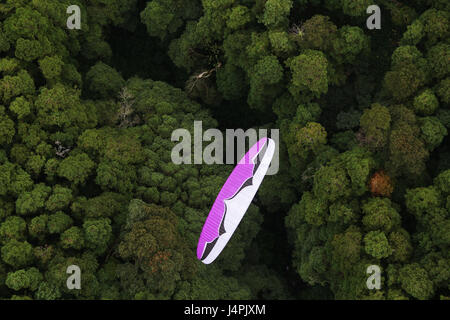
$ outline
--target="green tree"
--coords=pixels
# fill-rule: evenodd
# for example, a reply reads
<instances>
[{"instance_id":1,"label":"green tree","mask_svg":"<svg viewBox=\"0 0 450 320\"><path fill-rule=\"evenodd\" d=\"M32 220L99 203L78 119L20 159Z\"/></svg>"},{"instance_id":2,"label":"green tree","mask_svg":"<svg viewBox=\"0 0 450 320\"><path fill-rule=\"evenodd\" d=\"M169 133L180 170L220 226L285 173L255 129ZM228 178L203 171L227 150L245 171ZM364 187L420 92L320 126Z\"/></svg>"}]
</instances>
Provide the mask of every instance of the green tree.
<instances>
[{"instance_id":1,"label":"green tree","mask_svg":"<svg viewBox=\"0 0 450 320\"><path fill-rule=\"evenodd\" d=\"M330 21L330 17L321 15L316 15L306 21L302 25L299 29L298 37L294 38L299 42L300 46L307 48L312 49L327 51L332 47L333 40L337 37L337 27Z\"/></svg>"},{"instance_id":2,"label":"green tree","mask_svg":"<svg viewBox=\"0 0 450 320\"><path fill-rule=\"evenodd\" d=\"M69 205L72 199L72 190L67 188L65 188L59 185L56 185L53 189L52 193L47 200L45 205L47 210L51 211L55 211L63 209Z\"/></svg>"},{"instance_id":3,"label":"green tree","mask_svg":"<svg viewBox=\"0 0 450 320\"><path fill-rule=\"evenodd\" d=\"M42 240L45 236L47 232L47 228L48 216L44 214L33 218L29 224L28 225L28 231L31 237L40 239Z\"/></svg>"},{"instance_id":4,"label":"green tree","mask_svg":"<svg viewBox=\"0 0 450 320\"><path fill-rule=\"evenodd\" d=\"M113 68L101 62L99 62L89 70L89 71L86 75L86 79L87 85L90 91L91 92L99 97L104 98L114 98L118 95L120 90L124 85L124 81L121 75Z\"/></svg>"},{"instance_id":5,"label":"green tree","mask_svg":"<svg viewBox=\"0 0 450 320\"><path fill-rule=\"evenodd\" d=\"M16 209L17 213L22 215L31 214L36 212L44 208L45 202L51 191L51 188L42 183L34 186L33 190L29 192L21 193L16 202Z\"/></svg>"},{"instance_id":6,"label":"green tree","mask_svg":"<svg viewBox=\"0 0 450 320\"><path fill-rule=\"evenodd\" d=\"M38 61L40 62L39 63L42 73L46 79L53 79L57 77L61 74L64 63L61 58L60 56L48 56Z\"/></svg>"},{"instance_id":7,"label":"green tree","mask_svg":"<svg viewBox=\"0 0 450 320\"><path fill-rule=\"evenodd\" d=\"M15 125L13 121L5 114L5 108L2 106L0 106L0 143L5 145L11 143L16 133L15 129Z\"/></svg>"},{"instance_id":8,"label":"green tree","mask_svg":"<svg viewBox=\"0 0 450 320\"><path fill-rule=\"evenodd\" d=\"M92 220L90 219L84 221L83 226L84 235L86 247L87 247L100 254L105 252L108 247L110 241L112 236L111 220L107 218L103 218L101 219Z\"/></svg>"},{"instance_id":9,"label":"green tree","mask_svg":"<svg viewBox=\"0 0 450 320\"><path fill-rule=\"evenodd\" d=\"M28 269L22 269L14 272L8 273L8 275L5 282L8 287L16 291L23 289L28 289L31 291L35 291L38 289L39 285L43 279L43 276L36 267L32 267Z\"/></svg>"},{"instance_id":10,"label":"green tree","mask_svg":"<svg viewBox=\"0 0 450 320\"><path fill-rule=\"evenodd\" d=\"M401 218L398 212L393 208L390 200L386 198L373 198L368 200L368 202L363 205L362 208L364 215L362 222L365 228L369 231L375 231L379 230L387 233L396 227L400 226Z\"/></svg>"},{"instance_id":11,"label":"green tree","mask_svg":"<svg viewBox=\"0 0 450 320\"><path fill-rule=\"evenodd\" d=\"M20 217L15 216L11 216L6 218L4 222L0 224L0 242L5 243L12 239L20 241L25 240L26 224L25 220Z\"/></svg>"},{"instance_id":12,"label":"green tree","mask_svg":"<svg viewBox=\"0 0 450 320\"><path fill-rule=\"evenodd\" d=\"M377 259L386 258L392 254L392 249L389 244L388 240L384 232L380 231L370 231L364 238L365 248L365 252Z\"/></svg>"},{"instance_id":13,"label":"green tree","mask_svg":"<svg viewBox=\"0 0 450 320\"><path fill-rule=\"evenodd\" d=\"M448 132L444 125L440 122L438 118L434 117L428 117L421 119L421 136L430 151L432 151L442 143L444 139Z\"/></svg>"},{"instance_id":14,"label":"green tree","mask_svg":"<svg viewBox=\"0 0 450 320\"><path fill-rule=\"evenodd\" d=\"M58 168L58 176L63 177L76 184L83 184L90 175L92 171L95 167L95 163L90 159L88 155L84 153L81 153L76 155L70 156L63 160L60 164Z\"/></svg>"},{"instance_id":15,"label":"green tree","mask_svg":"<svg viewBox=\"0 0 450 320\"><path fill-rule=\"evenodd\" d=\"M328 61L322 52L314 50L306 50L305 52L296 57L290 58L286 63L287 67L289 67L292 73L292 77L291 84L289 88L290 92L295 96L305 91L309 91L318 96L322 94L327 93L328 89L328 72L327 74Z\"/></svg>"},{"instance_id":16,"label":"green tree","mask_svg":"<svg viewBox=\"0 0 450 320\"><path fill-rule=\"evenodd\" d=\"M138 200L133 200L130 204L127 220L127 232L123 240L119 246L119 253L121 257L129 261L134 261L141 271L145 280L152 288L154 294L161 293L165 295L170 295L174 291L176 283L181 280L186 278L194 272L194 262L190 256L186 254L185 248L185 244L181 239L177 226L177 218L173 212L169 209L152 205L148 205Z\"/></svg>"},{"instance_id":17,"label":"green tree","mask_svg":"<svg viewBox=\"0 0 450 320\"><path fill-rule=\"evenodd\" d=\"M265 2L264 13L261 20L267 27L274 27L286 23L287 19L286 18L289 14L293 4L291 0L269 0Z\"/></svg>"},{"instance_id":18,"label":"green tree","mask_svg":"<svg viewBox=\"0 0 450 320\"><path fill-rule=\"evenodd\" d=\"M399 279L401 283L403 289L409 294L415 298L420 299L429 299L432 295L434 291L432 282L429 280L427 272L416 263L406 265L401 269L399 271Z\"/></svg>"},{"instance_id":19,"label":"green tree","mask_svg":"<svg viewBox=\"0 0 450 320\"><path fill-rule=\"evenodd\" d=\"M362 29L358 27L348 26L344 26L338 30L337 37L333 40L332 45L333 47L332 52L332 56L340 63L354 63L358 56L364 52L368 52L369 46L369 39L364 33Z\"/></svg>"},{"instance_id":20,"label":"green tree","mask_svg":"<svg viewBox=\"0 0 450 320\"><path fill-rule=\"evenodd\" d=\"M56 213L48 216L48 218L47 227L50 234L54 234L57 233L59 234L68 229L73 223L73 219L68 215L60 211Z\"/></svg>"},{"instance_id":21,"label":"green tree","mask_svg":"<svg viewBox=\"0 0 450 320\"><path fill-rule=\"evenodd\" d=\"M421 52L414 46L401 46L396 49L392 55L392 60L391 71L387 72L384 79L385 87L397 101L405 100L411 96L428 81L429 73L428 65Z\"/></svg>"},{"instance_id":22,"label":"green tree","mask_svg":"<svg viewBox=\"0 0 450 320\"><path fill-rule=\"evenodd\" d=\"M74 226L61 233L61 244L64 249L68 249L72 248L78 250L82 249L83 248L85 243L84 238L84 234L82 229Z\"/></svg>"},{"instance_id":23,"label":"green tree","mask_svg":"<svg viewBox=\"0 0 450 320\"><path fill-rule=\"evenodd\" d=\"M15 269L18 269L29 265L34 261L33 250L32 245L25 241L22 242L14 239L12 239L2 246L1 251L1 256L3 261Z\"/></svg>"},{"instance_id":24,"label":"green tree","mask_svg":"<svg viewBox=\"0 0 450 320\"><path fill-rule=\"evenodd\" d=\"M418 114L424 116L429 116L434 114L435 112L439 107L439 102L437 98L434 94L432 90L428 89L427 89L422 92L422 93L415 97L414 102L414 111Z\"/></svg>"},{"instance_id":25,"label":"green tree","mask_svg":"<svg viewBox=\"0 0 450 320\"><path fill-rule=\"evenodd\" d=\"M388 108L385 107L379 104L374 104L370 109L366 109L360 119L360 125L363 132L365 136L365 140L368 146L373 150L381 149L387 144L388 136L389 131L391 122L391 117Z\"/></svg>"}]
</instances>

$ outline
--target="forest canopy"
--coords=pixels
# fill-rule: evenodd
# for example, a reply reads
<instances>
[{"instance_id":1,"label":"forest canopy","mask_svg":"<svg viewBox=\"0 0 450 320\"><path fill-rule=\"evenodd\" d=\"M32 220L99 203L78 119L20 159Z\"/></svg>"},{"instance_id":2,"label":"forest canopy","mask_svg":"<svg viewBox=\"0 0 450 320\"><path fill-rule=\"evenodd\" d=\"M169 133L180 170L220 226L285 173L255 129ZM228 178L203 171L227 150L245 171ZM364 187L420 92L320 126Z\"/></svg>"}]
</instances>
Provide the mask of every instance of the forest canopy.
<instances>
[{"instance_id":1,"label":"forest canopy","mask_svg":"<svg viewBox=\"0 0 450 320\"><path fill-rule=\"evenodd\" d=\"M450 299L450 2L442 0L189 0L61 0L8 0L0 2L0 299ZM181 127L193 132L194 121L202 121L204 128L279 128L280 172L265 179L258 194L226 249L211 266L196 260L195 249L205 218L233 166L225 165L177 165L171 162L171 132ZM381 7L381 29L367 29L367 8L372 3ZM71 4L81 7L81 30L67 29L67 9ZM381 289L371 291L366 284L368 266L381 267ZM81 290L67 288L67 268L73 264L81 269Z\"/></svg>"}]
</instances>

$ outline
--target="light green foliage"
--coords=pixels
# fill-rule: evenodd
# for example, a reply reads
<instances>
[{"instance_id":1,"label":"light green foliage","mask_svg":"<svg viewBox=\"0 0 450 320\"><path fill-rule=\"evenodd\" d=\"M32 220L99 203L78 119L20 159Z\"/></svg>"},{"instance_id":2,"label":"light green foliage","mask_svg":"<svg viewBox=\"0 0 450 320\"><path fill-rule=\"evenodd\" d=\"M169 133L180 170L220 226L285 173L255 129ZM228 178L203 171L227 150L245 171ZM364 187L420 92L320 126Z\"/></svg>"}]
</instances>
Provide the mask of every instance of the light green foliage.
<instances>
[{"instance_id":1,"label":"light green foliage","mask_svg":"<svg viewBox=\"0 0 450 320\"><path fill-rule=\"evenodd\" d=\"M282 79L283 75L283 69L278 60L275 56L267 56L258 61L255 67L254 76L255 80L251 82L259 81L256 83L262 83L272 85L278 83Z\"/></svg>"},{"instance_id":2,"label":"light green foliage","mask_svg":"<svg viewBox=\"0 0 450 320\"><path fill-rule=\"evenodd\" d=\"M25 169L29 172L34 176L40 175L39 174L45 163L45 158L41 155L37 155L35 154L30 156L25 164Z\"/></svg>"},{"instance_id":3,"label":"light green foliage","mask_svg":"<svg viewBox=\"0 0 450 320\"><path fill-rule=\"evenodd\" d=\"M268 27L272 27L277 26L286 22L286 17L289 14L293 4L291 0L267 0L265 3L264 13L262 19L262 23Z\"/></svg>"},{"instance_id":4,"label":"light green foliage","mask_svg":"<svg viewBox=\"0 0 450 320\"><path fill-rule=\"evenodd\" d=\"M45 235L47 232L47 228L48 216L46 215L39 215L41 216L34 217L31 221L28 226L28 231L31 237L35 238L39 238L42 239Z\"/></svg>"},{"instance_id":5,"label":"light green foliage","mask_svg":"<svg viewBox=\"0 0 450 320\"><path fill-rule=\"evenodd\" d=\"M404 45L416 45L421 41L425 34L424 33L424 29L423 24L419 21L421 20L415 20L413 23L407 26L407 30L405 31L401 40L401 44Z\"/></svg>"},{"instance_id":6,"label":"light green foliage","mask_svg":"<svg viewBox=\"0 0 450 320\"><path fill-rule=\"evenodd\" d=\"M14 73L15 72L17 72L20 67L20 61L14 58L2 58L4 59L0 59L0 71L4 73L2 74L9 75L10 75Z\"/></svg>"},{"instance_id":7,"label":"light green foliage","mask_svg":"<svg viewBox=\"0 0 450 320\"><path fill-rule=\"evenodd\" d=\"M447 11L438 10L434 9L429 9L424 12L418 19L424 24L424 30L428 38L428 42L431 44L437 43L436 42L441 39L445 39L448 35L450 31L449 28L449 16Z\"/></svg>"},{"instance_id":8,"label":"light green foliage","mask_svg":"<svg viewBox=\"0 0 450 320\"><path fill-rule=\"evenodd\" d=\"M36 291L40 283L43 279L42 275L37 268L33 267L26 270L22 269L15 272L8 273L8 275L5 282L8 287L16 291L23 289L28 289L31 291Z\"/></svg>"},{"instance_id":9,"label":"light green foliage","mask_svg":"<svg viewBox=\"0 0 450 320\"><path fill-rule=\"evenodd\" d=\"M385 258L391 255L393 249L389 245L389 243L384 232L380 231L370 231L364 238L365 248L365 252L377 259Z\"/></svg>"},{"instance_id":10,"label":"light green foliage","mask_svg":"<svg viewBox=\"0 0 450 320\"><path fill-rule=\"evenodd\" d=\"M295 49L293 42L291 41L287 32L274 30L269 32L269 38L271 46L272 47L274 52L279 56L283 56L291 52Z\"/></svg>"},{"instance_id":11,"label":"light green foliage","mask_svg":"<svg viewBox=\"0 0 450 320\"><path fill-rule=\"evenodd\" d=\"M26 224L25 220L20 217L15 216L7 217L4 222L0 224L0 243L5 243L12 239L19 240L25 240Z\"/></svg>"},{"instance_id":12,"label":"light green foliage","mask_svg":"<svg viewBox=\"0 0 450 320\"><path fill-rule=\"evenodd\" d=\"M9 144L11 143L16 132L15 129L15 125L13 121L5 114L5 108L2 106L0 106L0 144L4 145Z\"/></svg>"},{"instance_id":13,"label":"light green foliage","mask_svg":"<svg viewBox=\"0 0 450 320\"><path fill-rule=\"evenodd\" d=\"M389 259L393 261L400 262L406 262L411 256L413 250L409 235L407 231L403 229L399 229L396 231L394 231L389 234L389 243L392 249L392 254Z\"/></svg>"},{"instance_id":14,"label":"light green foliage","mask_svg":"<svg viewBox=\"0 0 450 320\"><path fill-rule=\"evenodd\" d=\"M240 5L236 5L238 6L233 7L230 13L229 17L227 21L227 27L233 30L237 30L244 27L244 26L252 20L251 12L250 11L247 7Z\"/></svg>"},{"instance_id":15,"label":"light green foliage","mask_svg":"<svg viewBox=\"0 0 450 320\"><path fill-rule=\"evenodd\" d=\"M88 155L84 153L80 153L80 154L68 157L61 162L58 168L58 176L63 177L76 184L84 183L91 173L95 166L95 163L90 159Z\"/></svg>"},{"instance_id":16,"label":"light green foliage","mask_svg":"<svg viewBox=\"0 0 450 320\"><path fill-rule=\"evenodd\" d=\"M32 191L23 193L21 193L16 202L16 209L17 213L22 215L34 213L44 208L45 202L51 191L51 188L42 183L35 186Z\"/></svg>"},{"instance_id":17,"label":"light green foliage","mask_svg":"<svg viewBox=\"0 0 450 320\"><path fill-rule=\"evenodd\" d=\"M450 170L446 170L438 175L434 180L434 184L444 193L446 194L450 194Z\"/></svg>"},{"instance_id":18,"label":"light green foliage","mask_svg":"<svg viewBox=\"0 0 450 320\"><path fill-rule=\"evenodd\" d=\"M78 125L82 127L88 127L88 118L85 107L81 102L79 97L80 92L68 87L58 84L51 89L43 88L35 102L35 106L38 111L38 122L44 127L58 126L59 127L68 127L72 125Z\"/></svg>"},{"instance_id":19,"label":"light green foliage","mask_svg":"<svg viewBox=\"0 0 450 320\"><path fill-rule=\"evenodd\" d=\"M41 282L36 293L36 299L43 300L55 300L61 297L61 294L57 287L52 286L47 283L48 282L42 281L44 282Z\"/></svg>"},{"instance_id":20,"label":"light green foliage","mask_svg":"<svg viewBox=\"0 0 450 320\"><path fill-rule=\"evenodd\" d=\"M294 96L306 91L310 91L318 96L327 92L328 90L328 77L327 73L328 61L322 52L313 50L306 50L305 52L296 57L289 59L286 64L290 69L292 73L292 81L289 90Z\"/></svg>"},{"instance_id":21,"label":"light green foliage","mask_svg":"<svg viewBox=\"0 0 450 320\"><path fill-rule=\"evenodd\" d=\"M428 149L431 151L433 150L441 144L448 132L444 125L435 117L427 117L421 120L421 136L427 145Z\"/></svg>"},{"instance_id":22,"label":"light green foliage","mask_svg":"<svg viewBox=\"0 0 450 320\"><path fill-rule=\"evenodd\" d=\"M53 79L57 77L61 74L62 70L62 67L64 64L60 56L54 56L52 57L48 56L38 61L40 62L39 63L41 70L43 74L46 79Z\"/></svg>"},{"instance_id":23,"label":"light green foliage","mask_svg":"<svg viewBox=\"0 0 450 320\"><path fill-rule=\"evenodd\" d=\"M449 296L450 194L448 132L450 128L449 23L448 0L381 1L383 30L366 30L368 0L191 0L80 0L82 30L66 30L68 0L6 0L0 6L0 299L444 299ZM174 165L171 158L173 130L185 128L192 134L195 119L206 128L279 128L279 173L266 177L235 234L213 265L205 265L195 259L195 250L205 218L233 166L223 165ZM367 290L367 268L371 265L381 266L382 289ZM70 264L82 269L81 290L68 290L66 283ZM374 193L382 175L390 178L391 193Z\"/></svg>"},{"instance_id":24,"label":"light green foliage","mask_svg":"<svg viewBox=\"0 0 450 320\"><path fill-rule=\"evenodd\" d=\"M6 103L10 101L11 99L20 95L24 95L33 94L35 89L35 85L33 79L27 71L21 69L16 76L6 76L0 79L0 100Z\"/></svg>"},{"instance_id":25,"label":"light green foliage","mask_svg":"<svg viewBox=\"0 0 450 320\"><path fill-rule=\"evenodd\" d=\"M384 81L386 89L390 92L395 99L399 101L407 99L411 96L422 86L427 82L429 69L426 60L422 57L422 53L414 46L401 46L395 50L392 56L392 70L386 73Z\"/></svg>"},{"instance_id":26,"label":"light green foliage","mask_svg":"<svg viewBox=\"0 0 450 320\"><path fill-rule=\"evenodd\" d=\"M12 111L17 115L18 119L21 119L25 117L31 113L32 105L30 102L23 97L18 97L12 102L11 103L9 107L11 111Z\"/></svg>"},{"instance_id":27,"label":"light green foliage","mask_svg":"<svg viewBox=\"0 0 450 320\"><path fill-rule=\"evenodd\" d=\"M372 3L368 0L353 0L355 1L349 0L342 0L341 3L343 12L348 15L353 16L360 16L365 15L366 10L369 5Z\"/></svg>"},{"instance_id":28,"label":"light green foliage","mask_svg":"<svg viewBox=\"0 0 450 320\"><path fill-rule=\"evenodd\" d=\"M56 213L48 216L47 228L49 233L52 234L58 233L59 234L66 230L72 225L73 221L71 217L64 213L60 211Z\"/></svg>"},{"instance_id":29,"label":"light green foliage","mask_svg":"<svg viewBox=\"0 0 450 320\"><path fill-rule=\"evenodd\" d=\"M450 44L440 43L428 50L427 59L431 68L431 73L434 78L441 79L450 74L450 67L448 62L450 58Z\"/></svg>"},{"instance_id":30,"label":"light green foliage","mask_svg":"<svg viewBox=\"0 0 450 320\"><path fill-rule=\"evenodd\" d=\"M322 145L326 144L327 140L326 141L327 134L325 130L319 123L313 122L308 122L305 127L301 128L296 134L296 141L295 146L299 155L302 155L309 151L317 151Z\"/></svg>"},{"instance_id":31,"label":"light green foliage","mask_svg":"<svg viewBox=\"0 0 450 320\"><path fill-rule=\"evenodd\" d=\"M107 218L101 218L103 219L90 220L86 220L83 224L84 237L86 241L86 246L96 252L102 253L106 250L112 235L111 221Z\"/></svg>"},{"instance_id":32,"label":"light green foliage","mask_svg":"<svg viewBox=\"0 0 450 320\"><path fill-rule=\"evenodd\" d=\"M337 36L332 43L333 49L332 54L339 63L353 63L359 55L369 49L369 39L364 33L362 29L358 27L344 26L339 29Z\"/></svg>"},{"instance_id":33,"label":"light green foliage","mask_svg":"<svg viewBox=\"0 0 450 320\"><path fill-rule=\"evenodd\" d=\"M20 166L7 162L0 166L0 195L12 194L18 196L24 192L31 190L33 183L31 179L29 174L24 171Z\"/></svg>"},{"instance_id":34,"label":"light green foliage","mask_svg":"<svg viewBox=\"0 0 450 320\"><path fill-rule=\"evenodd\" d=\"M5 20L4 25L4 30L12 42L22 37L32 38L36 36L39 31L44 32L48 30L46 25L49 21L44 17L37 11L30 8L19 5L15 13L11 15Z\"/></svg>"},{"instance_id":35,"label":"light green foliage","mask_svg":"<svg viewBox=\"0 0 450 320\"><path fill-rule=\"evenodd\" d=\"M440 82L437 88L436 94L437 94L441 101L448 105L450 104L450 77L447 77Z\"/></svg>"},{"instance_id":36,"label":"light green foliage","mask_svg":"<svg viewBox=\"0 0 450 320\"><path fill-rule=\"evenodd\" d=\"M406 204L409 210L416 215L419 216L423 215L426 211L426 210L434 208L440 206L441 202L441 196L438 190L434 187L429 187L425 188L419 188L412 190L407 191L405 196L406 200Z\"/></svg>"},{"instance_id":37,"label":"light green foliage","mask_svg":"<svg viewBox=\"0 0 450 320\"><path fill-rule=\"evenodd\" d=\"M12 239L2 246L1 251L0 249L2 259L4 262L15 269L21 268L30 265L34 259L32 246L26 241L22 242L14 239Z\"/></svg>"},{"instance_id":38,"label":"light green foliage","mask_svg":"<svg viewBox=\"0 0 450 320\"><path fill-rule=\"evenodd\" d=\"M149 1L144 11L141 12L141 20L146 24L147 28L149 34L153 36L158 36L162 38L168 33L176 31L180 26L181 21L180 21L176 11L177 4L175 2L177 1Z\"/></svg>"},{"instance_id":39,"label":"light green foliage","mask_svg":"<svg viewBox=\"0 0 450 320\"><path fill-rule=\"evenodd\" d=\"M295 219L301 218L310 224L315 225L319 225L323 224L326 220L326 204L321 200L316 198L313 194L309 193L304 193L301 200L298 205L292 208L292 214L295 215Z\"/></svg>"},{"instance_id":40,"label":"light green foliage","mask_svg":"<svg viewBox=\"0 0 450 320\"><path fill-rule=\"evenodd\" d=\"M348 196L349 192L350 182L346 175L346 172L342 168L338 168L331 166L327 166L319 169L316 173L314 179L314 194L318 197L330 201L334 201L342 197Z\"/></svg>"},{"instance_id":41,"label":"light green foliage","mask_svg":"<svg viewBox=\"0 0 450 320\"><path fill-rule=\"evenodd\" d=\"M366 109L360 119L360 125L365 135L366 140L368 145L371 149L376 150L382 148L386 145L391 122L391 117L388 108L385 107L379 104L374 104L370 109Z\"/></svg>"},{"instance_id":42,"label":"light green foliage","mask_svg":"<svg viewBox=\"0 0 450 320\"><path fill-rule=\"evenodd\" d=\"M16 47L15 56L19 59L23 60L27 62L32 62L32 61L44 56L44 55L49 54L48 47L44 47L39 41L35 40L31 40L19 38L16 43Z\"/></svg>"},{"instance_id":43,"label":"light green foliage","mask_svg":"<svg viewBox=\"0 0 450 320\"><path fill-rule=\"evenodd\" d=\"M428 89L427 89L417 96L415 97L414 102L414 111L418 114L424 116L428 116L434 114L435 112L439 107L439 102L432 90Z\"/></svg>"},{"instance_id":44,"label":"light green foliage","mask_svg":"<svg viewBox=\"0 0 450 320\"><path fill-rule=\"evenodd\" d=\"M421 233L418 235L420 243L419 247L422 253L430 252L439 248L444 248L449 245L450 241L449 235L450 221L448 217L448 205L445 198L448 197L448 189L445 183L448 171L444 171L435 178L435 185L407 190L405 197L408 212L414 215L418 222Z\"/></svg>"},{"instance_id":45,"label":"light green foliage","mask_svg":"<svg viewBox=\"0 0 450 320\"><path fill-rule=\"evenodd\" d=\"M53 192L46 202L46 209L50 211L54 211L63 209L68 206L72 198L72 192L70 189L62 187L58 185L56 185L53 190Z\"/></svg>"},{"instance_id":46,"label":"light green foliage","mask_svg":"<svg viewBox=\"0 0 450 320\"><path fill-rule=\"evenodd\" d=\"M71 248L79 250L83 248L84 246L84 236L83 232L80 228L76 227L72 227L61 233L61 244L64 249L68 249Z\"/></svg>"},{"instance_id":47,"label":"light green foliage","mask_svg":"<svg viewBox=\"0 0 450 320\"><path fill-rule=\"evenodd\" d=\"M414 263L405 266L399 270L399 279L401 283L403 289L409 294L415 298L420 299L429 299L433 292L433 285L424 269L420 267L418 263Z\"/></svg>"},{"instance_id":48,"label":"light green foliage","mask_svg":"<svg viewBox=\"0 0 450 320\"><path fill-rule=\"evenodd\" d=\"M391 206L391 201L386 198L372 198L366 203L362 206L362 210L364 214L362 221L365 228L369 231L374 231L379 230L383 231L387 233L400 225L401 220L400 216L396 210Z\"/></svg>"}]
</instances>

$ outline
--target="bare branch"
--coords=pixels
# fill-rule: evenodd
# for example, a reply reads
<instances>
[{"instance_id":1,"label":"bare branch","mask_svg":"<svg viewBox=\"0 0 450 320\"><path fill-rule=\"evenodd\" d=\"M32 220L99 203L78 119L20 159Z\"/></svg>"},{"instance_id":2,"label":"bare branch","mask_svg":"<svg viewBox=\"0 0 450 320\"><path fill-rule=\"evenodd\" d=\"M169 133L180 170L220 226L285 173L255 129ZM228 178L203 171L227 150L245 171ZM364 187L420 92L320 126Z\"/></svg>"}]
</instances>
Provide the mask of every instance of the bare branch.
<instances>
[{"instance_id":1,"label":"bare branch","mask_svg":"<svg viewBox=\"0 0 450 320\"><path fill-rule=\"evenodd\" d=\"M136 115L133 116L134 111L133 106L135 102L134 97L130 91L125 87L123 87L119 94L119 105L120 105L118 117L120 122L118 127L130 127L139 124L140 120L138 116Z\"/></svg>"},{"instance_id":2,"label":"bare branch","mask_svg":"<svg viewBox=\"0 0 450 320\"><path fill-rule=\"evenodd\" d=\"M55 147L56 152L55 150L56 155L64 159L71 150L70 148L65 148L59 140L55 141L56 149Z\"/></svg>"}]
</instances>

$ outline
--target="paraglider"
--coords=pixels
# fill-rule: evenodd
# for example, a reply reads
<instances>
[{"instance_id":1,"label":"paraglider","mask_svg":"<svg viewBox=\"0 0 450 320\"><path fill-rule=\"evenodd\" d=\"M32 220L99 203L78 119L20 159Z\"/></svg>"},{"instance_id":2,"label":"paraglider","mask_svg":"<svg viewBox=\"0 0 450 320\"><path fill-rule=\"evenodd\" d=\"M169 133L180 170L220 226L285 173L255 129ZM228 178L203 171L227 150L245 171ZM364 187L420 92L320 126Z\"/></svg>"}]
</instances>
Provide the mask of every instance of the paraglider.
<instances>
[{"instance_id":1,"label":"paraglider","mask_svg":"<svg viewBox=\"0 0 450 320\"><path fill-rule=\"evenodd\" d=\"M235 231L250 205L266 174L272 160L275 149L275 142L269 138L263 138L253 145L236 166L221 189L212 207L203 227L199 240L197 248L197 258L207 265L213 262L223 250Z\"/></svg>"}]
</instances>

